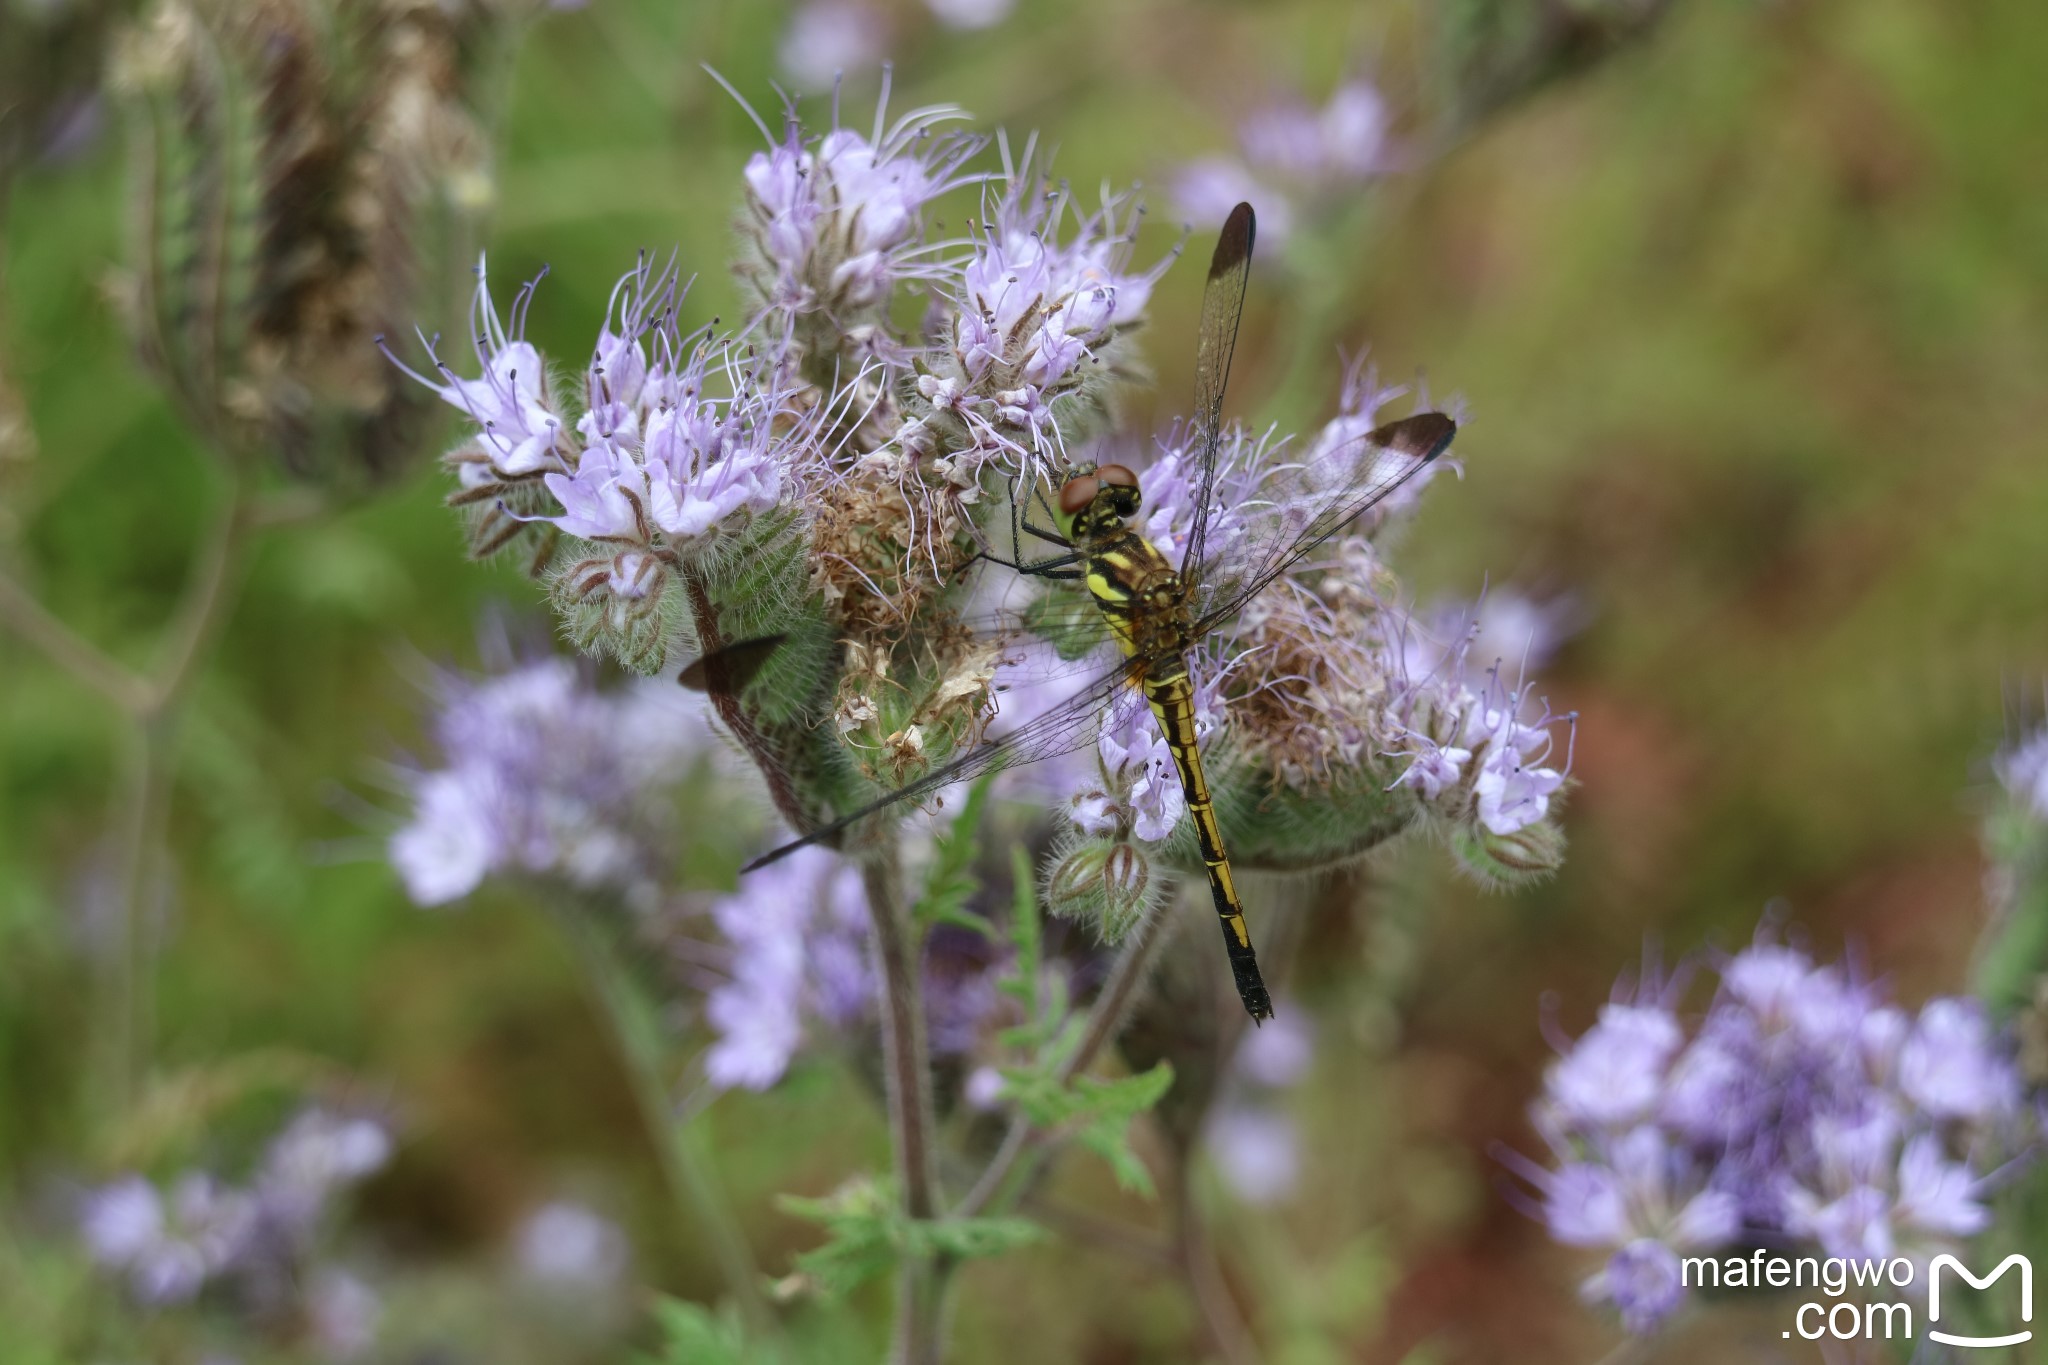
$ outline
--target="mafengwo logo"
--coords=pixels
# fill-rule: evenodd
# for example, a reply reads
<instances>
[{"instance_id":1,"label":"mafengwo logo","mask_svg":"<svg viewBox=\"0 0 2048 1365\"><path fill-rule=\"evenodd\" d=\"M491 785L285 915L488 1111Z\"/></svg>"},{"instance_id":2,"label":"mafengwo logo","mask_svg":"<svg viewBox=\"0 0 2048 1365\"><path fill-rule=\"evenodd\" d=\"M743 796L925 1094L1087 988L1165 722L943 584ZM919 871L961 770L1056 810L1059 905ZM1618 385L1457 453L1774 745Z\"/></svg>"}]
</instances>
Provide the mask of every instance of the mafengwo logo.
<instances>
[{"instance_id":1,"label":"mafengwo logo","mask_svg":"<svg viewBox=\"0 0 2048 1365\"><path fill-rule=\"evenodd\" d=\"M2016 1266L2019 1271L2020 1297L2020 1322L2032 1323L2032 1269L2030 1260L2024 1254L2014 1253L2001 1262L1987 1276L1980 1278L1951 1254L1938 1255L1932 1262L1929 1271L1928 1336L1930 1340L1964 1348L1990 1348L2017 1345L2028 1341L2033 1337L2030 1329L1995 1337L1975 1337L1946 1333L1935 1326L1940 1322L1944 1269L1951 1270L1974 1289L1985 1290Z\"/></svg>"}]
</instances>

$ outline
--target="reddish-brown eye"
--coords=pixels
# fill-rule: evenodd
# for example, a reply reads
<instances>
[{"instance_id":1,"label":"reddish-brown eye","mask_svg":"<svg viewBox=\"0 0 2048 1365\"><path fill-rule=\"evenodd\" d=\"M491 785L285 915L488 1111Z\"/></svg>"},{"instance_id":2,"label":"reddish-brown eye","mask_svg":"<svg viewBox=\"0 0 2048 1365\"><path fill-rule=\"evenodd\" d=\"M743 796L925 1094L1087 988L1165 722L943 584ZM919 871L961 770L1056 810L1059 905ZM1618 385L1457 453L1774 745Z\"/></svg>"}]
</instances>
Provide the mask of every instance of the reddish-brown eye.
<instances>
[{"instance_id":1,"label":"reddish-brown eye","mask_svg":"<svg viewBox=\"0 0 2048 1365\"><path fill-rule=\"evenodd\" d=\"M1062 488L1059 499L1059 506L1062 513L1068 516L1076 516L1094 501L1100 486L1099 476L1085 475L1070 479Z\"/></svg>"},{"instance_id":2,"label":"reddish-brown eye","mask_svg":"<svg viewBox=\"0 0 2048 1365\"><path fill-rule=\"evenodd\" d=\"M1135 474L1128 468L1119 464L1104 465L1098 470L1097 475L1103 485L1114 487L1129 487L1134 488L1138 486L1138 480Z\"/></svg>"}]
</instances>

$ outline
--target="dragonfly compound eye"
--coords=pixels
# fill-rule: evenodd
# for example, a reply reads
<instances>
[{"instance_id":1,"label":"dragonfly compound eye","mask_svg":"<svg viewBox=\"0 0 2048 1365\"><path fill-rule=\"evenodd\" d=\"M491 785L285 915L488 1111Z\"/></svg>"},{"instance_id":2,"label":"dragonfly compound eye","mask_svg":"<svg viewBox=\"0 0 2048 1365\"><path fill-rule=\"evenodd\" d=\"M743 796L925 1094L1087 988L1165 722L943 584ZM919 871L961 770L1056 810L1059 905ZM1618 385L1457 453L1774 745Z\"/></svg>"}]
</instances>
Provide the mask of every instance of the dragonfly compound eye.
<instances>
[{"instance_id":1,"label":"dragonfly compound eye","mask_svg":"<svg viewBox=\"0 0 2048 1365\"><path fill-rule=\"evenodd\" d=\"M1070 479L1062 488L1059 499L1060 512L1071 517L1079 514L1092 504L1100 487L1100 478L1095 475L1083 475Z\"/></svg>"},{"instance_id":2,"label":"dragonfly compound eye","mask_svg":"<svg viewBox=\"0 0 2048 1365\"><path fill-rule=\"evenodd\" d=\"M1111 511L1118 517L1130 517L1140 509L1141 496L1136 475L1129 468L1116 464L1101 466L1096 474Z\"/></svg>"}]
</instances>

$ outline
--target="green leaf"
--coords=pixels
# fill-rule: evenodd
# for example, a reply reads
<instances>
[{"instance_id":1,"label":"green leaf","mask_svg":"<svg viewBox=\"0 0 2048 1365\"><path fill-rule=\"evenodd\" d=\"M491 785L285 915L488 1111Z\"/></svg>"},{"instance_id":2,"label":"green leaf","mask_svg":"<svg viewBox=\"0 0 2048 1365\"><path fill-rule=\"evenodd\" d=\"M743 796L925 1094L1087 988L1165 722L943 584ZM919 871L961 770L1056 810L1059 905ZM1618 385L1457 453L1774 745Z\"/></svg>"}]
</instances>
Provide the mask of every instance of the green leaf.
<instances>
[{"instance_id":1,"label":"green leaf","mask_svg":"<svg viewBox=\"0 0 2048 1365\"><path fill-rule=\"evenodd\" d=\"M784 1196L777 1202L784 1211L824 1226L828 1235L824 1245L796 1256L797 1265L827 1298L839 1298L864 1283L894 1271L904 1260L967 1259L1001 1255L1042 1239L1043 1231L1027 1220L1015 1217L910 1219L903 1215L891 1181L862 1176L821 1200Z\"/></svg>"},{"instance_id":2,"label":"green leaf","mask_svg":"<svg viewBox=\"0 0 2048 1365\"><path fill-rule=\"evenodd\" d=\"M1005 1069L1006 1095L1033 1124L1047 1130L1064 1130L1080 1145L1106 1160L1121 1186L1149 1197L1155 1192L1149 1174L1129 1144L1129 1127L1135 1119L1155 1106L1172 1086L1172 1066L1164 1061L1145 1072L1124 1078L1106 1079L1082 1075L1066 1086L1059 1082L1056 1055L1033 1067Z\"/></svg>"},{"instance_id":3,"label":"green leaf","mask_svg":"<svg viewBox=\"0 0 2048 1365\"><path fill-rule=\"evenodd\" d=\"M729 1303L715 1313L702 1305L666 1297L655 1306L654 1315L662 1340L655 1353L636 1355L634 1365L747 1365L760 1359L758 1353L750 1353L738 1315Z\"/></svg>"},{"instance_id":4,"label":"green leaf","mask_svg":"<svg viewBox=\"0 0 2048 1365\"><path fill-rule=\"evenodd\" d=\"M828 1235L823 1246L797 1255L796 1264L827 1297L840 1297L867 1281L892 1271L906 1253L901 1216L887 1182L862 1176L823 1198L815 1199L784 1195L777 1202L782 1211L822 1226Z\"/></svg>"},{"instance_id":5,"label":"green leaf","mask_svg":"<svg viewBox=\"0 0 2048 1365\"><path fill-rule=\"evenodd\" d=\"M914 921L921 929L940 923L955 924L989 937L994 933L985 920L966 911L967 902L981 886L973 871L980 849L977 836L994 773L990 772L974 783L959 814L935 839L934 855L923 893L913 909Z\"/></svg>"}]
</instances>

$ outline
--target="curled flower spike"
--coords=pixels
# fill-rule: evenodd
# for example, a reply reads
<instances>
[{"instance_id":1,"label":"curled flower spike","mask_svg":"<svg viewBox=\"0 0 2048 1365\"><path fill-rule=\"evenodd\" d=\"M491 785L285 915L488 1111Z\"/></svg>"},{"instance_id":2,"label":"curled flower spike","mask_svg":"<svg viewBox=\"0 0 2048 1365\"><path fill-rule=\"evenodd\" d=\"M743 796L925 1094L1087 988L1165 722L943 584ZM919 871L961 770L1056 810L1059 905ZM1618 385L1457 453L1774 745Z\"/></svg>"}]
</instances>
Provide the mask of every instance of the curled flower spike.
<instances>
[{"instance_id":1,"label":"curled flower spike","mask_svg":"<svg viewBox=\"0 0 2048 1365\"><path fill-rule=\"evenodd\" d=\"M917 386L929 410L918 415L956 451L975 451L980 462L998 458L1021 472L1039 455L1065 449L1099 413L1089 409L1120 362L1117 340L1142 322L1152 289L1174 256L1136 274L1128 269L1138 210L1127 198L1111 197L1093 214L1077 214L1070 235L1065 222L1073 201L1064 189L1048 191L1044 179L1028 169L1032 151L1027 148L1022 169L1010 171L958 279L943 336ZM1075 418L1062 426L1065 411Z\"/></svg>"},{"instance_id":2,"label":"curled flower spike","mask_svg":"<svg viewBox=\"0 0 2048 1365\"><path fill-rule=\"evenodd\" d=\"M966 116L953 105L925 106L887 123L888 83L886 79L869 134L838 126L813 145L804 139L793 111L786 115L783 136L749 159L744 174L747 208L742 227L751 251L736 269L762 308L794 323L816 314L819 325L798 328L799 344L813 344L874 327L899 282L944 278L946 249L922 241L923 209L932 199L980 178L962 170L981 145L980 138L940 134L941 127Z\"/></svg>"}]
</instances>

